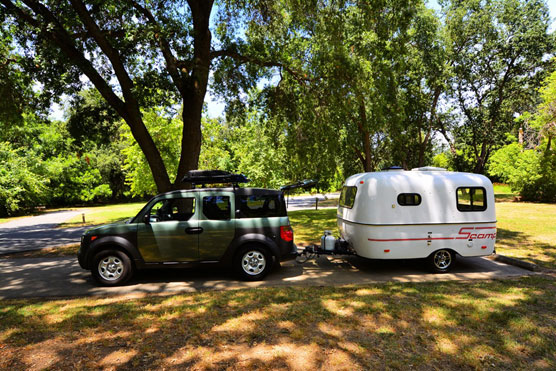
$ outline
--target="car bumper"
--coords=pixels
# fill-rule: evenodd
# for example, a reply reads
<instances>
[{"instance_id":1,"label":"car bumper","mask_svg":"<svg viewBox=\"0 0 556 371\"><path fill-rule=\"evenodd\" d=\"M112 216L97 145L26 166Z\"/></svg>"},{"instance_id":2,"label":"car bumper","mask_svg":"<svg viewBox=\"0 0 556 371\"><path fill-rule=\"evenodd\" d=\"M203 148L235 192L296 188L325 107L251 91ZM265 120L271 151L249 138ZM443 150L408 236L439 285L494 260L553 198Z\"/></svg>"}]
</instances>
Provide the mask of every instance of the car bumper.
<instances>
[{"instance_id":1,"label":"car bumper","mask_svg":"<svg viewBox=\"0 0 556 371\"><path fill-rule=\"evenodd\" d=\"M296 245L294 244L292 244L292 246L291 250L287 253L282 255L280 259L280 261L286 261L295 259L298 255L298 250Z\"/></svg>"}]
</instances>

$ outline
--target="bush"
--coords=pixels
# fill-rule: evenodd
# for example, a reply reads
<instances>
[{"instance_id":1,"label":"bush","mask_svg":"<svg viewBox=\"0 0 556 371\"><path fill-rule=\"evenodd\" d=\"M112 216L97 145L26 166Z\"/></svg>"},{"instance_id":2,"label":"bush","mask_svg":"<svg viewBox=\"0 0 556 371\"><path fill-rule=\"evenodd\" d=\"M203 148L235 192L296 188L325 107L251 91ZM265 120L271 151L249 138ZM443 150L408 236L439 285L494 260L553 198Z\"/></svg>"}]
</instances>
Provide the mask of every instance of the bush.
<instances>
[{"instance_id":1,"label":"bush","mask_svg":"<svg viewBox=\"0 0 556 371\"><path fill-rule=\"evenodd\" d=\"M523 200L549 202L556 202L556 156L553 151L547 150L543 151L541 147L534 149L523 150L522 146L517 143L513 143L503 147L494 153L489 162L489 175L497 177L510 185L513 191L519 193Z\"/></svg>"},{"instance_id":2,"label":"bush","mask_svg":"<svg viewBox=\"0 0 556 371\"><path fill-rule=\"evenodd\" d=\"M47 198L47 187L48 179L39 174L40 159L32 152L16 151L9 142L0 142L0 162L2 165L0 168L0 216L6 216L15 214L23 210L45 202Z\"/></svg>"}]
</instances>

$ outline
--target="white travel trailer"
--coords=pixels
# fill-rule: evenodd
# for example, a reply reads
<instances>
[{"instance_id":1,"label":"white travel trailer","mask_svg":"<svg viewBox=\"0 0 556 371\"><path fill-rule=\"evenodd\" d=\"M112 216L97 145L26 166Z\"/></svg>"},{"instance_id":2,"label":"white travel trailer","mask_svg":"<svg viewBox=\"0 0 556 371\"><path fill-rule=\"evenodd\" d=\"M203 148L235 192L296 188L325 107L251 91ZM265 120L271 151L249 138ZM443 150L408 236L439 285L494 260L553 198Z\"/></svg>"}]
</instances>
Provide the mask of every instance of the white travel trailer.
<instances>
[{"instance_id":1,"label":"white travel trailer","mask_svg":"<svg viewBox=\"0 0 556 371\"><path fill-rule=\"evenodd\" d=\"M426 167L405 171L400 169L369 173L356 174L347 179L341 193L337 215L337 222L342 237L359 256L374 259L393 259L428 258L432 269L437 272L447 272L453 265L456 253L464 257L489 255L493 253L496 233L495 201L492 184L488 178L478 174L451 172L438 168Z\"/></svg>"}]
</instances>

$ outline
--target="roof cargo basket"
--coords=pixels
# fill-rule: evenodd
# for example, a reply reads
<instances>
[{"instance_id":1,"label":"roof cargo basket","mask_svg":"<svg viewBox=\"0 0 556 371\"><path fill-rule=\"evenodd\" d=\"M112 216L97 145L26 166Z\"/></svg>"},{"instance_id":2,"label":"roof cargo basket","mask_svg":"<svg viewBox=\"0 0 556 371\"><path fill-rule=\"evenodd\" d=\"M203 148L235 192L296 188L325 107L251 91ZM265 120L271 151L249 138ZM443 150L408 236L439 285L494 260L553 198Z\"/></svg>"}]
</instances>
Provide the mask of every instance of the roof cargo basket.
<instances>
[{"instance_id":1,"label":"roof cargo basket","mask_svg":"<svg viewBox=\"0 0 556 371\"><path fill-rule=\"evenodd\" d=\"M293 184L287 185L280 187L280 190L285 191L287 191L299 188L309 189L317 185L317 181L315 180L304 180Z\"/></svg>"},{"instance_id":2,"label":"roof cargo basket","mask_svg":"<svg viewBox=\"0 0 556 371\"><path fill-rule=\"evenodd\" d=\"M230 183L234 185L234 186L240 183L246 183L250 181L245 175L241 174L234 174L226 171L218 170L191 170L182 180L182 182L187 183L191 183L193 186L201 184L201 185L208 184L223 184Z\"/></svg>"}]
</instances>

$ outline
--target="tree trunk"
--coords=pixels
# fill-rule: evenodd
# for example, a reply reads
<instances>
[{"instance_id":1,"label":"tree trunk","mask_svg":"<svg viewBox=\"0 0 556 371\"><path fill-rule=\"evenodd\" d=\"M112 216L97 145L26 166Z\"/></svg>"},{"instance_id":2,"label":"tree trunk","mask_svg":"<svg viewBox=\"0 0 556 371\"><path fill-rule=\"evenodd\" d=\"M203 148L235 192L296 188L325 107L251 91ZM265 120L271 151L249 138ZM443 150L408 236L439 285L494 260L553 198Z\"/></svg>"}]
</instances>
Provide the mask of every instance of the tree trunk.
<instances>
[{"instance_id":1,"label":"tree trunk","mask_svg":"<svg viewBox=\"0 0 556 371\"><path fill-rule=\"evenodd\" d=\"M487 146L488 146L486 142L483 142L481 146L481 151L480 155L476 158L476 164L474 168L474 173L481 174L485 173L484 172L485 166L488 159L488 150Z\"/></svg>"},{"instance_id":2,"label":"tree trunk","mask_svg":"<svg viewBox=\"0 0 556 371\"><path fill-rule=\"evenodd\" d=\"M363 144L363 158L361 158L363 167L365 172L371 172L373 167L372 164L370 134L366 128L367 122L366 109L365 104L363 98L359 97L359 118L355 120L357 124L358 130L361 136Z\"/></svg>"},{"instance_id":3,"label":"tree trunk","mask_svg":"<svg viewBox=\"0 0 556 371\"><path fill-rule=\"evenodd\" d=\"M192 13L193 22L194 44L194 60L193 69L190 76L185 82L183 91L181 92L183 100L183 110L182 115L184 127L183 128L180 159L176 178L174 184L174 188L181 188L185 186L180 180L189 172L187 171L197 169L201 146L202 135L201 130L201 121L203 104L207 89L210 66L211 34L209 27L210 14L212 10L213 2L206 0L188 0L189 5Z\"/></svg>"}]
</instances>

